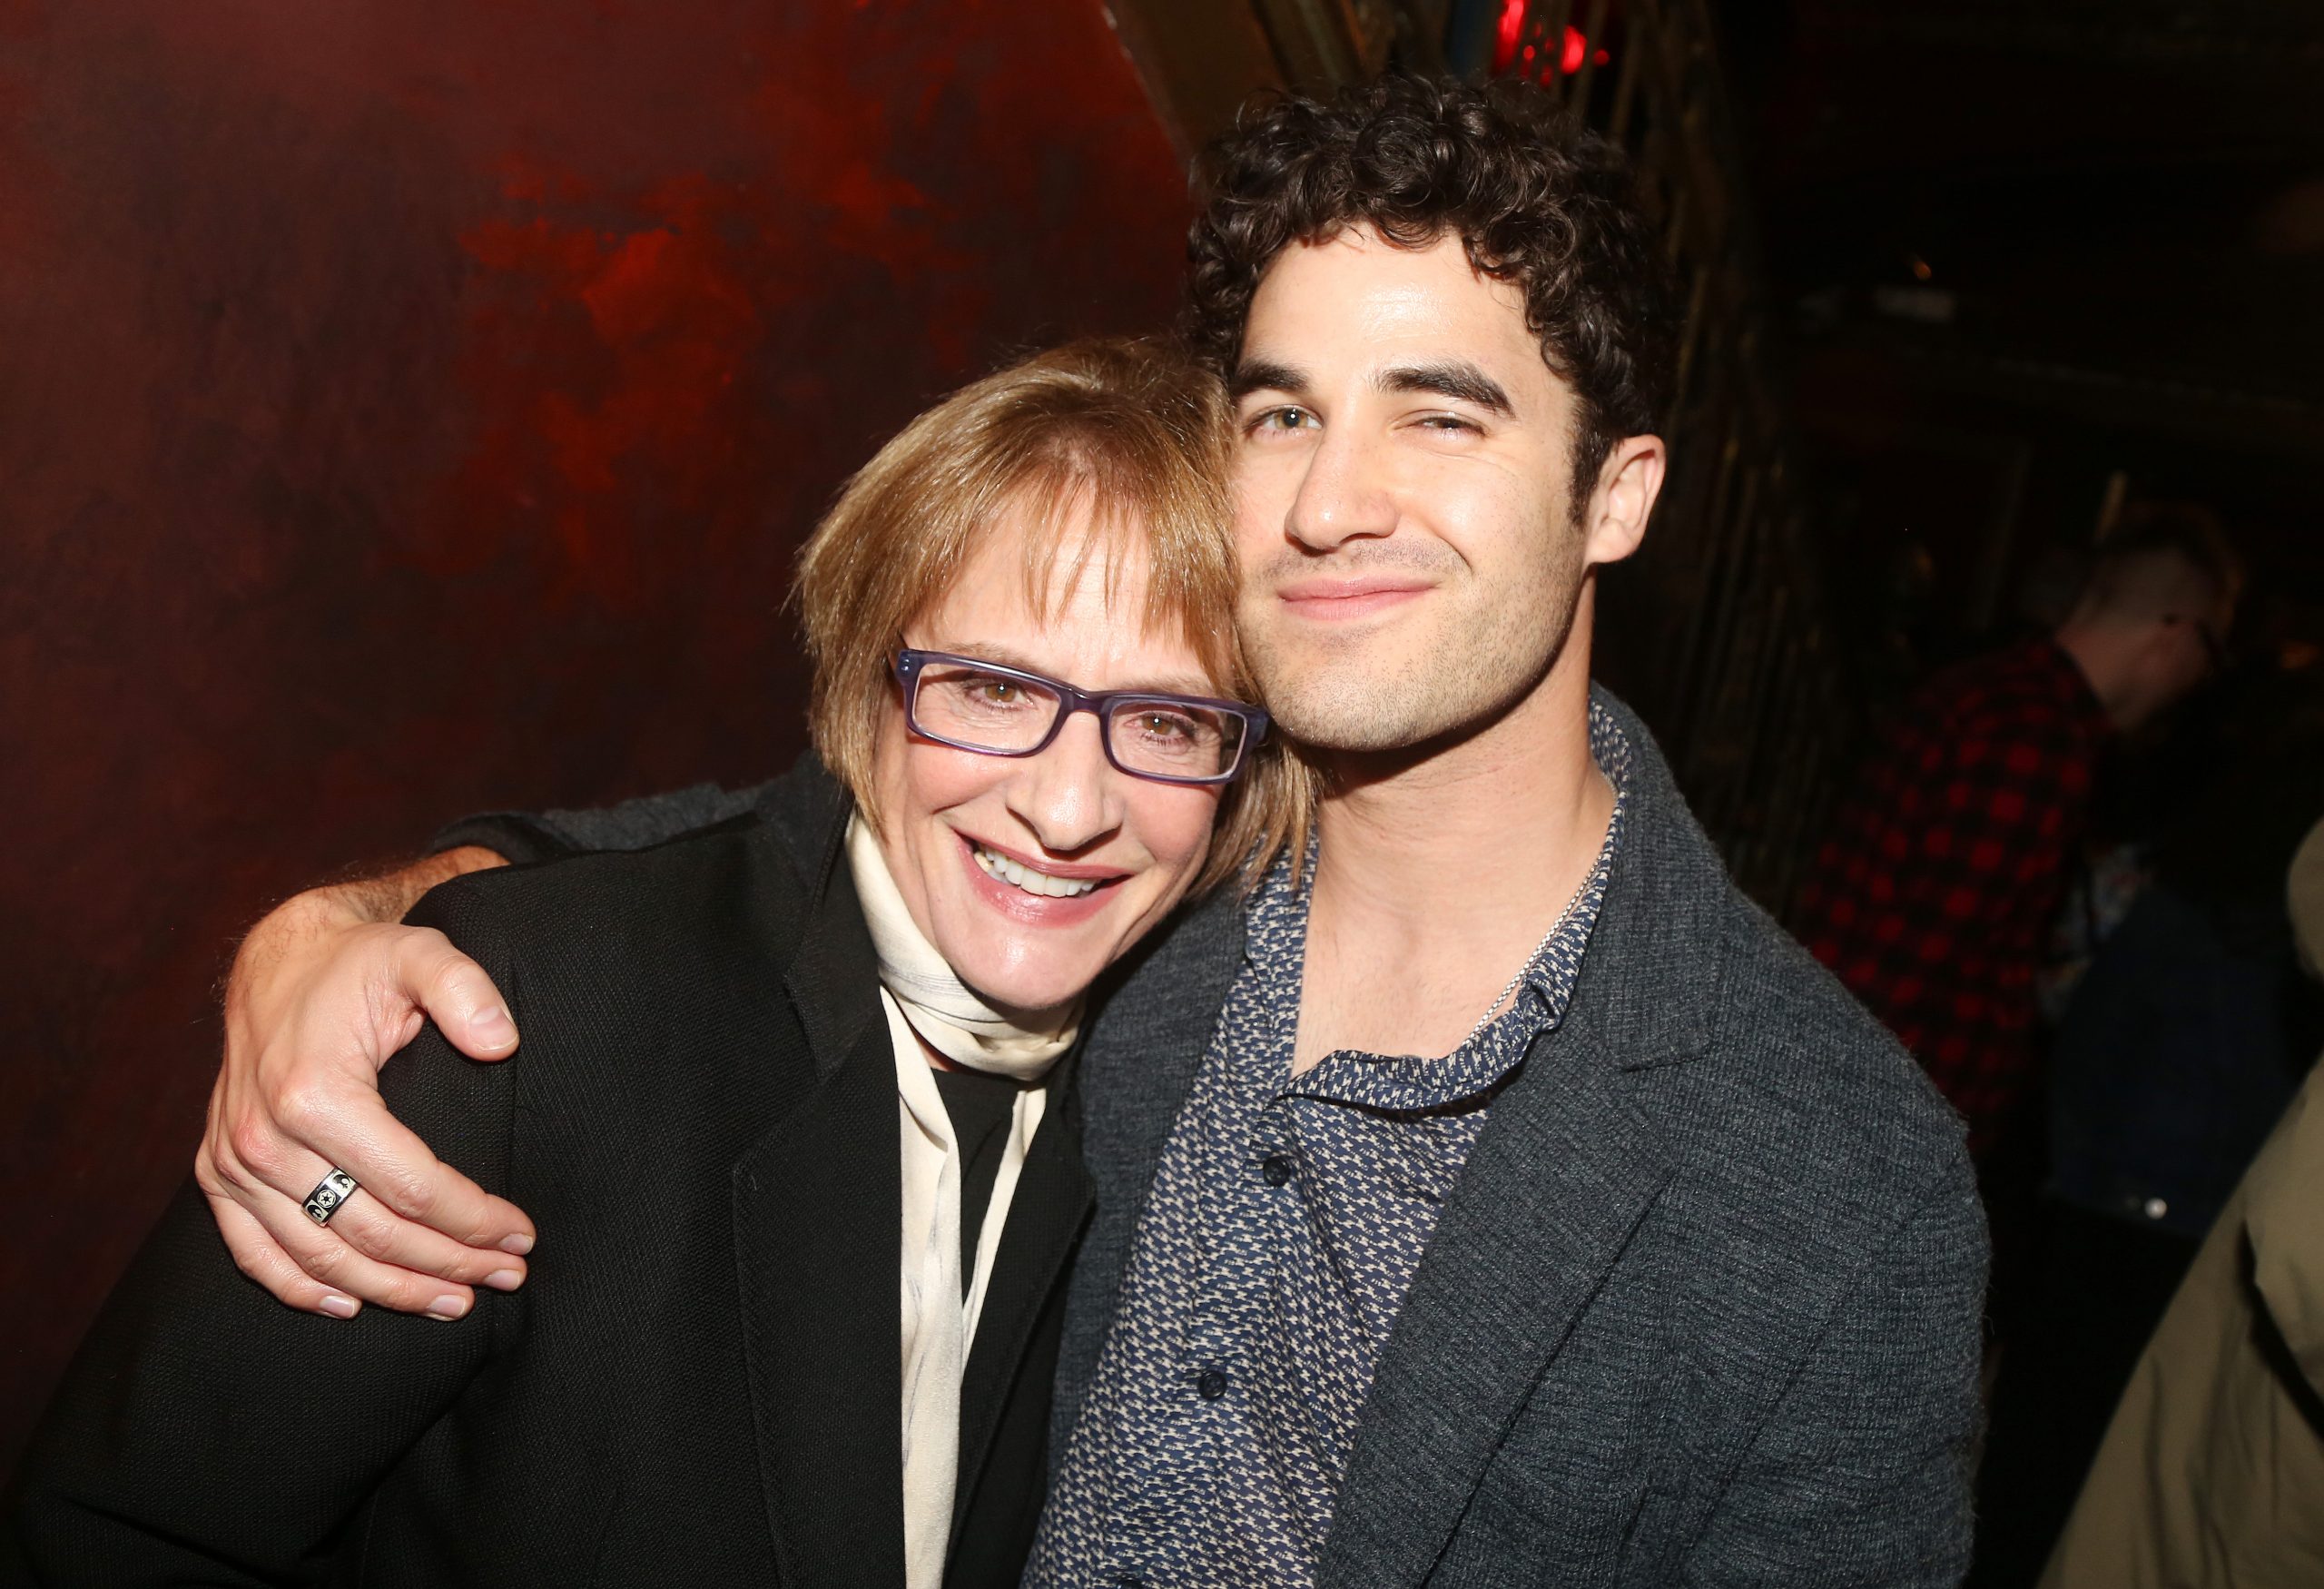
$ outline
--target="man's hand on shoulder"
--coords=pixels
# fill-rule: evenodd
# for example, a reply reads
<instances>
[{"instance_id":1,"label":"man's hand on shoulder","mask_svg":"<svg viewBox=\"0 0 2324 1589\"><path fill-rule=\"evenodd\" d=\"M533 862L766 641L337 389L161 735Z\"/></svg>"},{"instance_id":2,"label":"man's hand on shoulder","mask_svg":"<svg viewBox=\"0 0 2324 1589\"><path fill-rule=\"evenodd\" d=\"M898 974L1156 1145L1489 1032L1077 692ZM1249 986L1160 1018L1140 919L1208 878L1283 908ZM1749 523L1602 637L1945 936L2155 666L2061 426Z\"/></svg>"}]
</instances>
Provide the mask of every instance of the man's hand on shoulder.
<instances>
[{"instance_id":1,"label":"man's hand on shoulder","mask_svg":"<svg viewBox=\"0 0 2324 1589\"><path fill-rule=\"evenodd\" d=\"M522 1284L535 1230L522 1211L446 1165L389 1113L378 1092L377 1071L431 1019L450 1043L477 1060L500 1060L515 1052L518 1035L499 992L485 972L437 931L395 924L426 890L456 875L504 864L492 851L468 845L380 877L310 891L287 901L256 924L239 951L225 990L225 1053L194 1170L239 1268L289 1306L350 1318L363 1302L455 1318L473 1306L475 1284L507 1290ZM304 1199L334 1166L361 1187L322 1227L304 1213Z\"/></svg>"}]
</instances>

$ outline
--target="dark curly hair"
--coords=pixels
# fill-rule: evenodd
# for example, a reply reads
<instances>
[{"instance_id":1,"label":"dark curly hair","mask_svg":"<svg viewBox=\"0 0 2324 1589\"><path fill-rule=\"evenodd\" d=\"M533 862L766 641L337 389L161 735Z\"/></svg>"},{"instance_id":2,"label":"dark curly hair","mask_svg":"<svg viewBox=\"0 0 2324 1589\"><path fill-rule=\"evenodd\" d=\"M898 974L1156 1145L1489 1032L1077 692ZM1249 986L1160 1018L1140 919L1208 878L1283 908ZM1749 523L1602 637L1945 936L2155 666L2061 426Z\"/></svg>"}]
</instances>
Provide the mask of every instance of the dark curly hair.
<instances>
[{"instance_id":1,"label":"dark curly hair","mask_svg":"<svg viewBox=\"0 0 2324 1589\"><path fill-rule=\"evenodd\" d=\"M1197 355L1226 375L1238 360L1248 309L1265 268L1285 247L1363 224L1396 244L1418 248L1456 232L1475 269L1519 286L1545 360L1579 399L1573 449L1573 511L1578 518L1615 441L1659 428L1677 341L1667 265L1653 232L1633 202L1628 163L1615 144L1562 123L1549 94L1511 82L1473 83L1391 75L1348 87L1329 102L1273 94L1246 105L1235 128L1204 152L1196 178L1206 206L1191 229L1184 335Z\"/></svg>"}]
</instances>

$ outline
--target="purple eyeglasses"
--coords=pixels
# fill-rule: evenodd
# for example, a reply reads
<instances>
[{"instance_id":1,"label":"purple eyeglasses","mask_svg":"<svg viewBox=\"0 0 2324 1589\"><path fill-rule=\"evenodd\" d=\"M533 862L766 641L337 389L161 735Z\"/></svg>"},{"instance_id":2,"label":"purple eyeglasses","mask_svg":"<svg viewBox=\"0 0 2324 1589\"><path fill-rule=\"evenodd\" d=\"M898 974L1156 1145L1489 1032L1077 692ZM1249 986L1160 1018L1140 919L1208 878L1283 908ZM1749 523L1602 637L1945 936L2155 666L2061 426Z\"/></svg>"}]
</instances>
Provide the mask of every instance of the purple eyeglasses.
<instances>
[{"instance_id":1,"label":"purple eyeglasses","mask_svg":"<svg viewBox=\"0 0 2324 1589\"><path fill-rule=\"evenodd\" d=\"M1015 667L959 655L903 647L892 658L893 672L902 688L907 724L914 734L939 744L980 754L1010 757L1034 756L1052 744L1070 715L1086 710L1098 718L1105 754L1114 768L1132 776L1167 784L1208 785L1228 784L1242 772L1251 747L1264 741L1270 721L1265 710L1240 702L1148 691L1088 692L1059 680Z\"/></svg>"}]
</instances>

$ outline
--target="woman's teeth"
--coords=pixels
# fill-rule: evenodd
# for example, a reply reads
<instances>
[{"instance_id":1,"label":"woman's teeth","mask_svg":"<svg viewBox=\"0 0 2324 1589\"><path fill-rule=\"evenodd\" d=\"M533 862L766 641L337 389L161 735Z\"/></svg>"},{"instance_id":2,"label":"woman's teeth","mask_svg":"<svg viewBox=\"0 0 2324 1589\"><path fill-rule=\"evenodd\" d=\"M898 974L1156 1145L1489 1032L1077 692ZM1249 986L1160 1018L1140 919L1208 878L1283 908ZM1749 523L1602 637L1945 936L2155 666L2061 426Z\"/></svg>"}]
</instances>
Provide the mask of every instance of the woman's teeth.
<instances>
[{"instance_id":1,"label":"woman's teeth","mask_svg":"<svg viewBox=\"0 0 2324 1589\"><path fill-rule=\"evenodd\" d=\"M1025 866L1010 858L979 846L972 846L972 855L987 874L1036 895L1057 898L1070 898L1088 893L1098 886L1096 879L1070 879L1050 875Z\"/></svg>"}]
</instances>

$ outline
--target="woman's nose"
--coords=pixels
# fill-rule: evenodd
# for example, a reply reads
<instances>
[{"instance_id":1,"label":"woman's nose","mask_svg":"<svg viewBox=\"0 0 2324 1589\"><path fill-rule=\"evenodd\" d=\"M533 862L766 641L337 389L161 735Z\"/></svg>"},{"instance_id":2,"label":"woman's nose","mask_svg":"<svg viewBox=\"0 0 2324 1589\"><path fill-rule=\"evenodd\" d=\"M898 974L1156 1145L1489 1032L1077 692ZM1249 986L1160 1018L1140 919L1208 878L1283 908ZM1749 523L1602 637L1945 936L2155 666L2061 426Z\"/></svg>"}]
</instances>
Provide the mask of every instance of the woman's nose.
<instances>
[{"instance_id":1,"label":"woman's nose","mask_svg":"<svg viewBox=\"0 0 2324 1589\"><path fill-rule=\"evenodd\" d=\"M1122 775L1112 766L1104 751L1101 724L1094 712L1072 713L1049 745L1039 754L1020 761L1009 786L1007 804L1045 850L1057 854L1072 854L1099 841L1120 824Z\"/></svg>"}]
</instances>

